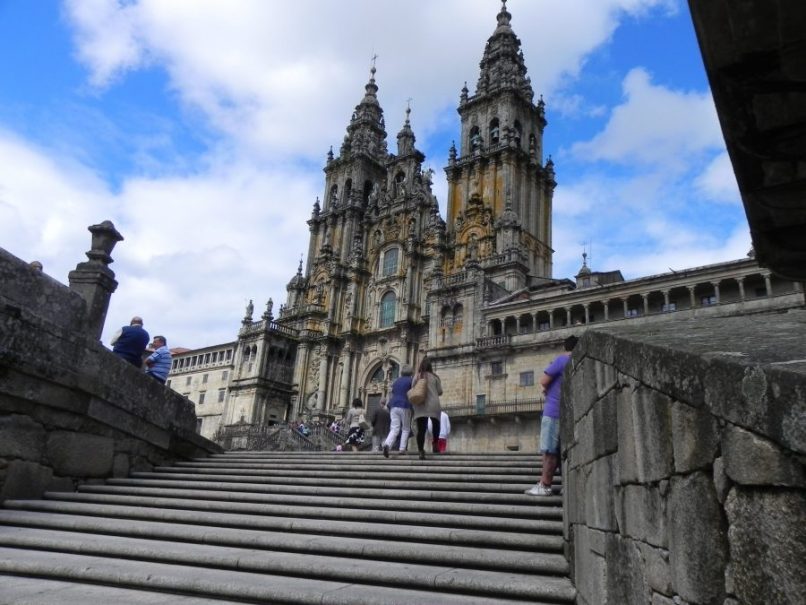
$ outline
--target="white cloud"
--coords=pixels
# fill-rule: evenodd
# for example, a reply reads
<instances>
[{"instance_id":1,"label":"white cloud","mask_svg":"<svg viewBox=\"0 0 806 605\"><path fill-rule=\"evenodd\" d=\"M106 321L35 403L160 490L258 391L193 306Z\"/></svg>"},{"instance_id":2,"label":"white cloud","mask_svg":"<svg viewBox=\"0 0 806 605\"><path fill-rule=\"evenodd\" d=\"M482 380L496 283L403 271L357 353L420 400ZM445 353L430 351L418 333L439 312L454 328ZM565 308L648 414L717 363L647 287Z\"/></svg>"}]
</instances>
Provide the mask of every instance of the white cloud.
<instances>
[{"instance_id":1,"label":"white cloud","mask_svg":"<svg viewBox=\"0 0 806 605\"><path fill-rule=\"evenodd\" d=\"M726 150L714 158L697 178L694 183L696 190L706 199L716 202L734 204L739 203L741 199L734 171Z\"/></svg>"},{"instance_id":2,"label":"white cloud","mask_svg":"<svg viewBox=\"0 0 806 605\"><path fill-rule=\"evenodd\" d=\"M691 160L690 156L706 151L723 148L724 144L713 102L709 93L679 92L652 84L650 75L644 68L635 68L628 73L623 82L625 102L613 110L605 128L589 141L577 143L572 148L573 155L582 160L591 161L602 160L620 163L636 163L642 165L663 164L669 169L679 169Z\"/></svg>"}]
</instances>

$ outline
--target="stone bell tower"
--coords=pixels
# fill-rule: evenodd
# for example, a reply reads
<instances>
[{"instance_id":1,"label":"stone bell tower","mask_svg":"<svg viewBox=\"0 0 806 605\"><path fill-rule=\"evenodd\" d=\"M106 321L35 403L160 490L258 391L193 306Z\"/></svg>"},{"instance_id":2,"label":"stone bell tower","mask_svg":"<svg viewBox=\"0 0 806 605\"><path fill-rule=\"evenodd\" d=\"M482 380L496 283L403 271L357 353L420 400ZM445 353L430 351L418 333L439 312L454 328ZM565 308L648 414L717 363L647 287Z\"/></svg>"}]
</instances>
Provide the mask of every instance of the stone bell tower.
<instances>
[{"instance_id":1,"label":"stone bell tower","mask_svg":"<svg viewBox=\"0 0 806 605\"><path fill-rule=\"evenodd\" d=\"M474 94L470 95L466 84L462 89L458 109L461 119L461 135L458 149L452 144L446 169L448 187L447 226L449 243L455 251L447 258L445 269L447 275L463 270L468 262L480 264L488 278L511 291L527 285L529 276L552 277L551 214L553 192L556 185L552 160L543 163L543 133L546 123L543 98L533 104L534 94L525 64L520 41L510 26L511 17L504 0L497 16L497 27L487 42L480 64L480 73Z\"/></svg>"}]
</instances>

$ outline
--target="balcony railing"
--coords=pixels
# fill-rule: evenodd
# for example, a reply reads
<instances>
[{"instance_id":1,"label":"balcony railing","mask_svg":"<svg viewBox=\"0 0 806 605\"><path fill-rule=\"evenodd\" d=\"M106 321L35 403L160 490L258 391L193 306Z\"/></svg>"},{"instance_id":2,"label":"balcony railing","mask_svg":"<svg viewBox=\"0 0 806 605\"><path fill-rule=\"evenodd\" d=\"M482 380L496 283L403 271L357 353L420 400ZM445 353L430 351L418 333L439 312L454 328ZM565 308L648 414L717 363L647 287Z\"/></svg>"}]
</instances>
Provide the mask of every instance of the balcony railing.
<instances>
[{"instance_id":1,"label":"balcony railing","mask_svg":"<svg viewBox=\"0 0 806 605\"><path fill-rule=\"evenodd\" d=\"M482 403L482 401L472 405L453 405L447 404L443 406L444 411L452 418L479 416L491 416L508 414L537 413L542 412L544 404L544 399L526 399L524 400L494 401Z\"/></svg>"},{"instance_id":2,"label":"balcony railing","mask_svg":"<svg viewBox=\"0 0 806 605\"><path fill-rule=\"evenodd\" d=\"M500 347L510 345L512 339L511 335L497 335L495 336L490 336L477 339L477 346L479 349Z\"/></svg>"}]
</instances>

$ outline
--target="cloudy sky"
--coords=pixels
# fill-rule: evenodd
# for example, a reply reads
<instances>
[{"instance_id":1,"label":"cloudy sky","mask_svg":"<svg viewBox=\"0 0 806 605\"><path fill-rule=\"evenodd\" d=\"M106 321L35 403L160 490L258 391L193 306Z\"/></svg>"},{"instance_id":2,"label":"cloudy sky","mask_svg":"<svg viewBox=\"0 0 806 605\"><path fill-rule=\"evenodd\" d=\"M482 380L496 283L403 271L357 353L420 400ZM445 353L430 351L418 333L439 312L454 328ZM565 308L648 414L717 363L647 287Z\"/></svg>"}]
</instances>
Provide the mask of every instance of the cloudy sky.
<instances>
[{"instance_id":1,"label":"cloudy sky","mask_svg":"<svg viewBox=\"0 0 806 605\"><path fill-rule=\"evenodd\" d=\"M372 55L377 54L377 82L391 142L402 124L406 100L412 98L412 124L428 164L436 170L435 187L444 215L447 150L459 131L456 107L464 81L473 92L484 45L494 29L501 0L207 0L0 0L0 245L23 260L42 260L46 272L63 282L89 246L87 226L110 218L125 238L112 253L119 286L111 305L103 342L135 313L144 316L148 331L166 334L170 346L200 347L234 339L249 298L259 312L271 296L277 310L307 244L307 217L324 187L322 168L330 145L338 149L354 106L362 97ZM587 248L594 270L620 270L629 278L743 257L751 245L749 235L685 2L677 0L509 0L513 29L521 40L533 86L546 100L548 121L543 148L555 159L558 183L554 218L555 278L574 275Z\"/></svg>"}]
</instances>

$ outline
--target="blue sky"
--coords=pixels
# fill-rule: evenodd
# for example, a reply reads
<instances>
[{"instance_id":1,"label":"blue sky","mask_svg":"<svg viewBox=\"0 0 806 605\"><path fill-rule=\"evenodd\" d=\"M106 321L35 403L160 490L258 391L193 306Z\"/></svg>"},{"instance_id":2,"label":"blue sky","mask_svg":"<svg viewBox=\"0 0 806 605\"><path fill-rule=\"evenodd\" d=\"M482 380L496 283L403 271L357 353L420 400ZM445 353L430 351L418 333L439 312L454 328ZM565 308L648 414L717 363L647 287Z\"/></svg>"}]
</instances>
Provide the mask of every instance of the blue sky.
<instances>
[{"instance_id":1,"label":"blue sky","mask_svg":"<svg viewBox=\"0 0 806 605\"><path fill-rule=\"evenodd\" d=\"M119 288L113 298L104 340L133 314L143 315L149 331L165 333L171 346L198 347L234 339L248 298L260 309L270 296L278 307L285 299L285 287L307 245L307 217L324 186L322 168L329 146L338 149L354 105L361 99L371 56L377 52L377 83L391 143L403 122L406 99L411 97L417 145L436 172L435 191L444 211L447 150L460 131L455 107L464 81L473 92L485 42L494 29L500 0L341 0L136 0L0 0L0 245L25 260L41 259L46 272L62 282L89 247L88 225L111 219L126 238L113 253ZM630 278L743 257L751 245L748 229L720 131L686 4L680 0L509 0L513 29L521 40L533 88L546 99L548 121L543 148L555 160L558 183L554 207L555 278L575 275L586 247L594 270L620 270Z\"/></svg>"}]
</instances>

